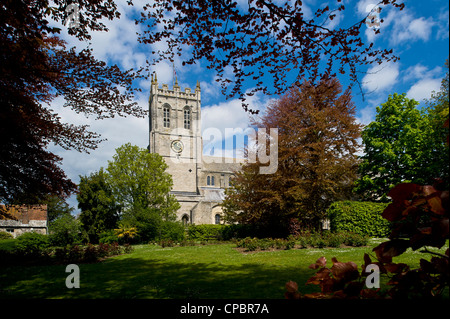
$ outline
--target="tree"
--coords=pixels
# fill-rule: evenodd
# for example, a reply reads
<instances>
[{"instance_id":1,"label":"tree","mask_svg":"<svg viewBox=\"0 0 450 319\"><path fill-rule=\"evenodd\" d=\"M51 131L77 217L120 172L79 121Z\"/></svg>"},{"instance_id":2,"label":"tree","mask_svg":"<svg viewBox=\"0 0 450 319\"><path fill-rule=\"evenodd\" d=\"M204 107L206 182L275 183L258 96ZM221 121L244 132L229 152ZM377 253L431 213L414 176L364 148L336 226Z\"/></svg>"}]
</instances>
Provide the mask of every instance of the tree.
<instances>
[{"instance_id":1,"label":"tree","mask_svg":"<svg viewBox=\"0 0 450 319\"><path fill-rule=\"evenodd\" d=\"M389 190L397 184L404 182L411 182L419 184L428 184L435 178L448 179L448 157L441 156L448 153L444 138L436 139L431 114L417 108L418 102L407 98L405 94L395 94L389 96L388 101L377 107L377 114L375 120L364 128L362 135L364 147L364 153L359 169L360 177L356 183L355 191L370 200L387 200L386 196ZM438 112L432 118L437 119ZM441 127L444 119L440 119Z\"/></svg>"},{"instance_id":2,"label":"tree","mask_svg":"<svg viewBox=\"0 0 450 319\"><path fill-rule=\"evenodd\" d=\"M49 225L50 241L53 246L64 246L73 244L81 242L81 230L80 220L74 216L70 214L64 214L55 220Z\"/></svg>"},{"instance_id":3,"label":"tree","mask_svg":"<svg viewBox=\"0 0 450 319\"><path fill-rule=\"evenodd\" d=\"M60 197L67 196L76 189L76 185L68 178L60 167L61 158L46 149L50 142L67 149L75 149L79 151L88 151L95 148L101 140L99 135L89 131L86 125L79 126L62 122L60 117L48 106L58 95L65 98L64 106L87 116L95 116L99 119L119 115L129 115L144 116L145 112L132 100L136 89L132 84L139 75L131 70L123 71L116 66L107 66L105 62L94 59L91 49L85 49L78 52L73 48L67 48L66 43L57 36L60 30L49 23L50 18L58 22L68 17L66 10L72 0L65 0L52 2L27 0L20 1L5 0L0 7L0 38L2 44L0 48L0 137L0 201L7 203L37 203L50 194L55 194ZM77 2L82 12L77 27L69 28L69 33L81 40L90 40L90 30L107 30L104 24L99 21L103 18L113 19L119 17L115 3L109 0L81 0Z\"/></svg>"},{"instance_id":4,"label":"tree","mask_svg":"<svg viewBox=\"0 0 450 319\"><path fill-rule=\"evenodd\" d=\"M307 17L301 1L287 1L279 2L260 0L247 0L248 7L240 8L237 2L229 0L207 1L203 0L183 1L156 0L145 6L140 18L135 22L141 24L146 28L139 38L142 43L154 44L165 40L168 49L156 51L159 55L154 62L167 59L172 60L184 52L190 55L183 60L183 65L196 63L201 59L206 60L207 67L216 71L223 93L230 97L237 96L244 102L246 96L250 96L259 91L265 94L281 94L294 85L298 85L307 77L312 81L319 81L323 75L333 76L338 72L342 74L348 72L354 82L359 83L357 76L358 66L399 59L392 54L392 50L375 50L372 43L365 45L361 36L361 28L365 28L365 18L352 24L348 27L333 27L335 17L343 14L345 7L341 0L336 0L334 5L322 5L317 9L312 17ZM405 5L394 0L384 0L377 3L384 8L391 6L402 9ZM252 89L246 93L242 86L244 80L251 84ZM264 84L264 75L272 84ZM232 83L232 90L227 94L228 86ZM233 76L226 75L232 70ZM288 78L295 79L288 83Z\"/></svg>"},{"instance_id":5,"label":"tree","mask_svg":"<svg viewBox=\"0 0 450 319\"><path fill-rule=\"evenodd\" d=\"M77 195L78 207L81 211L79 218L82 228L88 236L91 243L95 243L98 242L100 232L101 233L116 228L118 222L120 218L120 208L116 202L112 194L112 188L107 182L107 173L101 168L98 172L94 172L88 176L80 176L79 191Z\"/></svg>"},{"instance_id":6,"label":"tree","mask_svg":"<svg viewBox=\"0 0 450 319\"><path fill-rule=\"evenodd\" d=\"M300 86L294 88L268 108L264 115L254 121L254 125L269 132L270 128L278 128L278 170L273 174L258 174L258 163L250 163L243 166L243 171L237 173L231 189L227 190L227 196L224 203L227 216L234 221L245 223L257 222L272 228L281 223L285 229L291 218L298 218L304 227L317 228L321 219L325 217L326 210L331 202L337 199L344 199L350 192L351 186L356 177L358 140L361 128L355 121L354 113L355 109L349 88L343 92L339 80L325 78L316 86L306 81Z\"/></svg>"},{"instance_id":7,"label":"tree","mask_svg":"<svg viewBox=\"0 0 450 319\"><path fill-rule=\"evenodd\" d=\"M175 212L181 207L174 196L170 194L171 189L173 184L171 175L165 171L168 166L160 155L127 143L116 149L116 154L113 156L113 160L108 162L107 173L107 183L110 185L115 202L121 207L123 219L135 224L156 224L160 221L174 221L176 217Z\"/></svg>"},{"instance_id":8,"label":"tree","mask_svg":"<svg viewBox=\"0 0 450 319\"><path fill-rule=\"evenodd\" d=\"M51 223L59 218L67 215L71 215L74 210L74 208L69 206L69 204L63 199L53 195L54 196L49 196L48 199L43 202L43 204L47 204L47 215L48 223L51 224Z\"/></svg>"}]
</instances>

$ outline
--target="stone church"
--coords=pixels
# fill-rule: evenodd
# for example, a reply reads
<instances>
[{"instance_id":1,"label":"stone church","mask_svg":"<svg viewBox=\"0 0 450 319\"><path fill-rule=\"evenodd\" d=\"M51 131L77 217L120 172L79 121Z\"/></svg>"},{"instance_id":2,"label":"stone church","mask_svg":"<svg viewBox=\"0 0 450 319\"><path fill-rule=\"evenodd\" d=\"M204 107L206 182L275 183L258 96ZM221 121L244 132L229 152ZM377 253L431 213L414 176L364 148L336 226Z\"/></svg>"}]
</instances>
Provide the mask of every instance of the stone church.
<instances>
[{"instance_id":1,"label":"stone church","mask_svg":"<svg viewBox=\"0 0 450 319\"><path fill-rule=\"evenodd\" d=\"M172 175L173 181L172 193L176 198L181 206L177 213L177 218L185 224L222 224L222 209L221 204L224 198L224 191L230 184L230 180L241 165L243 161L239 159L204 156L201 129L201 90L198 80L194 92L189 87L181 91L176 79L171 91L166 83L160 89L156 75L152 77L149 104L149 152L160 154L165 160L168 165L167 171Z\"/></svg>"}]
</instances>

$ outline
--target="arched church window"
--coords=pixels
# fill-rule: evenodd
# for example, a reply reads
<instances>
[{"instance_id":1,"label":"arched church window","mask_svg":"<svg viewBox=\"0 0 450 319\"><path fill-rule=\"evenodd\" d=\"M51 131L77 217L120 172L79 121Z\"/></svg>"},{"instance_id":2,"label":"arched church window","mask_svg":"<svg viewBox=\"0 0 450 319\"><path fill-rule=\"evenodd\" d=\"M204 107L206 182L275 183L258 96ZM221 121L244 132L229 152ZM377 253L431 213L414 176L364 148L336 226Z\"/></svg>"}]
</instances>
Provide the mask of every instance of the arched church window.
<instances>
[{"instance_id":1,"label":"arched church window","mask_svg":"<svg viewBox=\"0 0 450 319\"><path fill-rule=\"evenodd\" d=\"M186 129L190 129L191 127L191 111L189 107L187 105L184 109L184 128Z\"/></svg>"},{"instance_id":2,"label":"arched church window","mask_svg":"<svg viewBox=\"0 0 450 319\"><path fill-rule=\"evenodd\" d=\"M167 128L170 128L170 107L168 106L164 106L163 111L163 126Z\"/></svg>"},{"instance_id":3,"label":"arched church window","mask_svg":"<svg viewBox=\"0 0 450 319\"><path fill-rule=\"evenodd\" d=\"M215 180L214 176L211 176L211 185L214 186L215 184Z\"/></svg>"},{"instance_id":4,"label":"arched church window","mask_svg":"<svg viewBox=\"0 0 450 319\"><path fill-rule=\"evenodd\" d=\"M210 183L210 176L207 176L207 184L209 187Z\"/></svg>"},{"instance_id":5,"label":"arched church window","mask_svg":"<svg viewBox=\"0 0 450 319\"><path fill-rule=\"evenodd\" d=\"M215 217L215 224L220 224L220 220L221 220L220 214L216 214Z\"/></svg>"}]
</instances>

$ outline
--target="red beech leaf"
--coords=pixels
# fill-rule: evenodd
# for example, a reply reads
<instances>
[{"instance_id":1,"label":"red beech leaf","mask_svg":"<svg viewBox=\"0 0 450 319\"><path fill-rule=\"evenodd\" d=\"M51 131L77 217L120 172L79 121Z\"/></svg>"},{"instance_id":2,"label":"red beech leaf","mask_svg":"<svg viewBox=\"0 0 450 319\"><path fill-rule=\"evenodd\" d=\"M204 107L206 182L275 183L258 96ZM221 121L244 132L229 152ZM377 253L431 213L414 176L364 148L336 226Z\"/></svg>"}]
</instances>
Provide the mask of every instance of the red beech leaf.
<instances>
[{"instance_id":1,"label":"red beech leaf","mask_svg":"<svg viewBox=\"0 0 450 319\"><path fill-rule=\"evenodd\" d=\"M397 221L403 218L402 216L403 210L404 212L405 207L404 205L396 202L389 204L385 209L382 214L383 215L381 216L389 221Z\"/></svg>"},{"instance_id":2,"label":"red beech leaf","mask_svg":"<svg viewBox=\"0 0 450 319\"><path fill-rule=\"evenodd\" d=\"M293 281L290 281L286 283L285 287L287 291L287 292L292 293L294 293L298 291L298 285L297 283Z\"/></svg>"},{"instance_id":3,"label":"red beech leaf","mask_svg":"<svg viewBox=\"0 0 450 319\"><path fill-rule=\"evenodd\" d=\"M304 297L310 299L329 299L333 296L322 293L316 292L318 293L305 294Z\"/></svg>"},{"instance_id":4,"label":"red beech leaf","mask_svg":"<svg viewBox=\"0 0 450 319\"><path fill-rule=\"evenodd\" d=\"M384 264L385 269L389 272L392 273L400 273L408 269L409 268L407 264L401 263L396 263L398 264L392 263L388 263L390 264Z\"/></svg>"},{"instance_id":5,"label":"red beech leaf","mask_svg":"<svg viewBox=\"0 0 450 319\"><path fill-rule=\"evenodd\" d=\"M433 186L429 185L425 185L424 187L423 185L422 191L425 196L428 196L432 194L437 192L437 191Z\"/></svg>"},{"instance_id":6,"label":"red beech leaf","mask_svg":"<svg viewBox=\"0 0 450 319\"><path fill-rule=\"evenodd\" d=\"M317 269L323 267L327 266L326 265L327 260L325 260L327 259L323 256L318 259L317 260L315 264L312 264L308 267L311 269Z\"/></svg>"},{"instance_id":7,"label":"red beech leaf","mask_svg":"<svg viewBox=\"0 0 450 319\"><path fill-rule=\"evenodd\" d=\"M439 215L443 215L445 214L445 210L442 204L441 197L440 199L440 194L436 193L436 195L432 197L427 199L427 201L430 207L431 211Z\"/></svg>"},{"instance_id":8,"label":"red beech leaf","mask_svg":"<svg viewBox=\"0 0 450 319\"><path fill-rule=\"evenodd\" d=\"M389 191L388 196L390 196L394 202L399 201L403 202L404 200L411 199L413 194L417 194L421 192L422 188L420 185L412 183L402 183L397 185Z\"/></svg>"},{"instance_id":9,"label":"red beech leaf","mask_svg":"<svg viewBox=\"0 0 450 319\"><path fill-rule=\"evenodd\" d=\"M409 246L410 248L410 242L407 240L395 239L391 240L383 243L374 248L373 250L376 254L378 259L382 262L391 262L393 257L397 256L403 253Z\"/></svg>"},{"instance_id":10,"label":"red beech leaf","mask_svg":"<svg viewBox=\"0 0 450 319\"><path fill-rule=\"evenodd\" d=\"M341 280L348 281L355 279L359 276L359 273L357 269L357 265L353 262L348 262L344 263L340 262L335 262L332 267L331 270L333 275L336 280L341 281Z\"/></svg>"},{"instance_id":11,"label":"red beech leaf","mask_svg":"<svg viewBox=\"0 0 450 319\"><path fill-rule=\"evenodd\" d=\"M307 280L306 284L312 284L319 285L324 279L329 278L329 274L331 273L331 270L327 268L321 268L316 274Z\"/></svg>"}]
</instances>

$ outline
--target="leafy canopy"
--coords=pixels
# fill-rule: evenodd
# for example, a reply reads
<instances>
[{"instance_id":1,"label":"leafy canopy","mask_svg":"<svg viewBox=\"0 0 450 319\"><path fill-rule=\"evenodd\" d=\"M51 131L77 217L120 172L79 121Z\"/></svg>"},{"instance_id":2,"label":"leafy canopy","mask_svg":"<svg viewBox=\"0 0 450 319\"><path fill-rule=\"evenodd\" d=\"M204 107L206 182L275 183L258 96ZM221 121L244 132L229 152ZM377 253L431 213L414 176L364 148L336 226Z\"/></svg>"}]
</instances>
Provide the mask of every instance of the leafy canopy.
<instances>
[{"instance_id":1,"label":"leafy canopy","mask_svg":"<svg viewBox=\"0 0 450 319\"><path fill-rule=\"evenodd\" d=\"M161 217L165 220L173 220L175 211L180 207L174 196L170 194L173 183L171 175L165 171L168 166L160 155L127 143L116 149L116 153L113 157L113 160L108 162L107 173L107 182L110 186L116 202L125 213L149 208L158 212Z\"/></svg>"},{"instance_id":2,"label":"leafy canopy","mask_svg":"<svg viewBox=\"0 0 450 319\"><path fill-rule=\"evenodd\" d=\"M441 117L438 121L441 125L440 129L435 123L438 117L439 113L426 112L417 108L419 103L412 99L408 99L405 94L394 94L389 96L388 100L376 109L377 113L375 120L364 128L362 135L362 139L364 146L364 153L359 170L361 176L356 183L355 191L361 194L369 200L386 200L386 195L393 186L402 182L412 182L420 184L428 184L432 178L448 178L448 148L445 144L445 140L440 132L441 138L436 138L436 130L442 131L442 125L445 119Z\"/></svg>"},{"instance_id":3,"label":"leafy canopy","mask_svg":"<svg viewBox=\"0 0 450 319\"><path fill-rule=\"evenodd\" d=\"M261 117L254 120L253 124L259 128L265 128L267 133L273 128L278 128L278 170L273 174L259 174L259 163L243 165L242 171L237 173L232 187L226 190L225 209L228 220L247 224L258 223L272 229L279 227L287 229L290 218L298 218L305 227L318 227L321 219L325 217L325 212L331 202L338 199L345 199L356 176L358 142L361 126L357 124L354 116L355 108L351 98L350 90L343 91L338 79L324 79L317 86L305 81L301 86L293 88L279 100L273 103Z\"/></svg>"},{"instance_id":4,"label":"leafy canopy","mask_svg":"<svg viewBox=\"0 0 450 319\"><path fill-rule=\"evenodd\" d=\"M87 125L76 125L62 121L61 117L50 108L50 103L60 96L64 98L64 105L76 112L101 119L107 117L131 115L142 116L146 114L133 100L134 94L138 89L133 86L133 81L140 77L139 73L131 70L124 71L115 65L107 66L105 62L95 59L90 48L78 51L74 48L67 48L66 43L59 36L60 29L52 26L49 20L62 21L67 15L65 8L74 1L64 0L51 2L27 0L5 0L0 7L0 106L0 201L7 203L38 203L52 193L60 197L67 196L76 190L76 186L66 175L60 166L62 158L49 151L47 146L52 143L66 149L74 149L83 153L95 149L102 140L97 133L89 131ZM69 33L81 40L87 40L91 38L89 31L107 30L101 19L113 19L119 17L116 4L110 0L79 0L78 4L83 13L77 27L69 29Z\"/></svg>"},{"instance_id":5,"label":"leafy canopy","mask_svg":"<svg viewBox=\"0 0 450 319\"><path fill-rule=\"evenodd\" d=\"M144 30L139 37L140 42L153 45L161 41L166 43L165 48L154 52L158 54L153 63L167 59L173 61L176 55L183 58L183 64L191 65L200 60L205 62L208 68L216 71L223 93L230 97L237 96L244 102L246 96L250 96L259 91L265 94L282 94L294 85L298 85L306 78L312 81L319 81L323 75L332 76L348 72L352 80L358 84L357 68L361 65L399 59L392 54L392 50L375 50L372 43L365 44L361 35L361 28L365 29L365 18L345 26L332 27L334 18L343 14L346 8L342 0L336 0L316 8L312 17L308 17L301 1L279 1L249 0L241 6L236 1L226 0L211 1L199 0L186 1L170 0L156 0L145 6L140 18L136 20L136 24L141 24ZM379 3L382 7L394 7L403 9L404 3L400 4L395 0L384 0ZM242 88L245 80L252 89L247 92ZM245 102L243 107L247 110Z\"/></svg>"}]
</instances>

